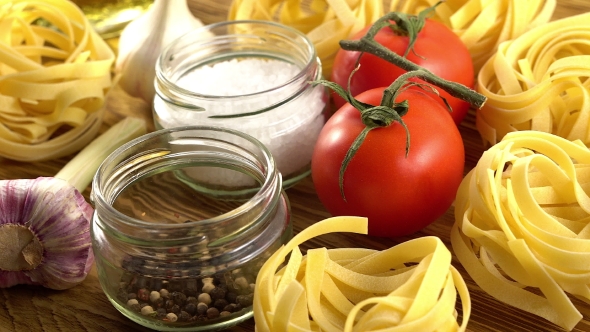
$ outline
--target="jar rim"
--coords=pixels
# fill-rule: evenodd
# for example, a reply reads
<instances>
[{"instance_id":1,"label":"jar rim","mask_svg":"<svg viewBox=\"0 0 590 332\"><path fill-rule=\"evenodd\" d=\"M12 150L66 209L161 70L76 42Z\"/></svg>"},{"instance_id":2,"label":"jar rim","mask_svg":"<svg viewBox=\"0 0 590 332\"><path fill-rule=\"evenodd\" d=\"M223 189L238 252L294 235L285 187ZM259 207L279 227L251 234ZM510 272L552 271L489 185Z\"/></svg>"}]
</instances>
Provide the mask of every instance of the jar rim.
<instances>
[{"instance_id":1,"label":"jar rim","mask_svg":"<svg viewBox=\"0 0 590 332\"><path fill-rule=\"evenodd\" d=\"M163 85L167 90L174 89L174 93L191 98L216 99L223 99L225 100L237 98L252 97L267 94L284 88L293 84L305 78L312 69L320 64L313 42L302 32L294 28L277 22L260 20L233 20L217 22L197 28L177 38L164 47L156 61L156 78L154 83L156 88L156 93L159 94L159 84ZM224 96L203 94L183 88L175 83L162 69L164 62L172 56L171 52L182 42L194 38L203 43L214 38L226 38L240 34L206 37L199 36L208 31L225 26L237 26L239 25L255 25L273 27L295 35L300 38L305 42L305 46L308 56L304 65L297 74L285 82L268 89L246 94ZM266 33L271 33L271 31L266 31Z\"/></svg>"},{"instance_id":2,"label":"jar rim","mask_svg":"<svg viewBox=\"0 0 590 332\"><path fill-rule=\"evenodd\" d=\"M91 200L95 207L101 209L101 215L106 216L108 220L117 220L118 223L133 227L140 227L153 230L175 230L195 227L195 222L202 226L213 225L228 221L248 210L248 208L264 201L273 190L278 192L277 198L281 195L282 181L281 176L277 169L273 156L266 146L253 136L230 128L199 125L193 125L161 129L143 135L124 144L111 153L101 164L94 176L91 189ZM235 208L212 218L204 219L188 223L157 223L141 220L127 215L114 208L105 195L104 190L107 186L108 177L104 173L115 161L119 157L134 147L142 143L175 133L190 132L222 132L237 136L251 142L261 153L265 169L263 173L264 179L258 191L247 200ZM116 171L118 167L130 159L140 154L136 153L128 156L119 162L112 170ZM123 191L115 191L115 198Z\"/></svg>"}]
</instances>

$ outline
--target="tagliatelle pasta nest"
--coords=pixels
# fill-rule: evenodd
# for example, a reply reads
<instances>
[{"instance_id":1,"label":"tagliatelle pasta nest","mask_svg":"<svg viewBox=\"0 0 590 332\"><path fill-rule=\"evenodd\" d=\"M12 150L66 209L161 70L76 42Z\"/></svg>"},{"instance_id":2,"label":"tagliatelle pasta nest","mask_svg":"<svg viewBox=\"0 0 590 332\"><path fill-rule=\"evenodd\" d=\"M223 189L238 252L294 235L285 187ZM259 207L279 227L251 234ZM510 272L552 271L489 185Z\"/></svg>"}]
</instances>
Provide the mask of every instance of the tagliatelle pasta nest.
<instances>
[{"instance_id":1,"label":"tagliatelle pasta nest","mask_svg":"<svg viewBox=\"0 0 590 332\"><path fill-rule=\"evenodd\" d=\"M485 151L475 168L465 177L458 191L455 206L455 223L452 229L451 240L455 254L470 275L481 288L495 298L508 304L544 318L570 331L583 318L566 293L590 302L590 150L579 140L571 141L549 133L534 131L520 131L507 134L502 141Z\"/></svg>"},{"instance_id":2,"label":"tagliatelle pasta nest","mask_svg":"<svg viewBox=\"0 0 590 332\"><path fill-rule=\"evenodd\" d=\"M477 83L477 90L488 98L483 108L477 111L476 124L478 130L485 141L494 144L509 132L519 130L535 130L552 133L570 140L580 139L586 144L590 144L590 13L586 13L551 22L528 32L513 41L503 43L494 57L487 62L479 73Z\"/></svg>"},{"instance_id":3,"label":"tagliatelle pasta nest","mask_svg":"<svg viewBox=\"0 0 590 332\"><path fill-rule=\"evenodd\" d=\"M313 44L322 63L324 77L329 77L331 72L335 55L340 48L339 44L340 40L347 39L364 28L370 25L383 15L383 5L382 0L313 0L309 1L299 0L233 0L229 13L229 20L263 20L274 21L294 28L306 34Z\"/></svg>"},{"instance_id":4,"label":"tagliatelle pasta nest","mask_svg":"<svg viewBox=\"0 0 590 332\"><path fill-rule=\"evenodd\" d=\"M96 136L101 125L105 95L112 85L111 68L115 55L105 42L96 34L81 10L69 0L40 0L36 1L16 0L0 3L0 157L23 161L36 161L56 158L76 152Z\"/></svg>"},{"instance_id":5,"label":"tagliatelle pasta nest","mask_svg":"<svg viewBox=\"0 0 590 332\"><path fill-rule=\"evenodd\" d=\"M525 32L550 21L556 6L556 0L447 0L438 5L432 18L443 23L458 35L470 51L476 73L494 53L497 48L502 42L516 38ZM390 10L397 10L408 13L417 14L424 9L435 5L440 0L390 0Z\"/></svg>"},{"instance_id":6,"label":"tagliatelle pasta nest","mask_svg":"<svg viewBox=\"0 0 590 332\"><path fill-rule=\"evenodd\" d=\"M408 241L383 251L357 248L335 249L318 248L308 250L306 256L302 255L298 245L311 238L331 232L353 232L366 234L368 229L367 219L358 217L333 217L319 222L305 229L268 259L257 276L253 307L257 332L300 331L362 332L379 331L465 331L471 313L471 304L468 290L460 274L451 266L451 253L438 237L423 237ZM462 323L458 325L456 309L457 292L462 301ZM291 255L288 263L279 270L287 255Z\"/></svg>"}]
</instances>

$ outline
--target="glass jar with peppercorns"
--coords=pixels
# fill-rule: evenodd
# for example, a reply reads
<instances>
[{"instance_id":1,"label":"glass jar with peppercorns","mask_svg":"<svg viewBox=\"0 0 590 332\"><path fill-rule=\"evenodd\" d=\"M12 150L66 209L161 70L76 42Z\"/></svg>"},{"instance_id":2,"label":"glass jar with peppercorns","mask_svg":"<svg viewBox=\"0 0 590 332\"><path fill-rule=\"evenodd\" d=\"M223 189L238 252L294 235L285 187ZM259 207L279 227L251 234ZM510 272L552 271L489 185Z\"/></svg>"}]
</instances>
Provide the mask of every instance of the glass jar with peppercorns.
<instances>
[{"instance_id":1,"label":"glass jar with peppercorns","mask_svg":"<svg viewBox=\"0 0 590 332\"><path fill-rule=\"evenodd\" d=\"M181 127L157 131L143 136L124 145L108 157L97 172L93 184L91 197L96 209L92 227L93 246L100 283L111 303L128 318L149 328L165 331L213 331L227 328L251 317L255 281L259 268L277 248L288 241L292 234L289 203L281 184L281 178L270 152L255 138L237 131L213 127Z\"/></svg>"}]
</instances>

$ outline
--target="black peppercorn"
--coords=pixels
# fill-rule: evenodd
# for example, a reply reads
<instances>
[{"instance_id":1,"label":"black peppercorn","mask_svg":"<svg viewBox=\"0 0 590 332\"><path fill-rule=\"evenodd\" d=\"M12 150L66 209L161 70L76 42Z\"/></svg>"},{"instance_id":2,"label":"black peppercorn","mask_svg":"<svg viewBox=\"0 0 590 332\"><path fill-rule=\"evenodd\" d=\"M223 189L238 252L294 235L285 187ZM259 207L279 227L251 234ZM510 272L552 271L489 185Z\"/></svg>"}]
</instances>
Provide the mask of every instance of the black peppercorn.
<instances>
[{"instance_id":1,"label":"black peppercorn","mask_svg":"<svg viewBox=\"0 0 590 332\"><path fill-rule=\"evenodd\" d=\"M196 306L199 302L197 298L193 296L189 296L191 297L187 297L186 302L186 304L192 303L193 304Z\"/></svg>"},{"instance_id":2,"label":"black peppercorn","mask_svg":"<svg viewBox=\"0 0 590 332\"><path fill-rule=\"evenodd\" d=\"M172 306L169 310L169 312L176 313L174 314L179 314L181 310L180 309L179 305L176 305L176 304Z\"/></svg>"},{"instance_id":3,"label":"black peppercorn","mask_svg":"<svg viewBox=\"0 0 590 332\"><path fill-rule=\"evenodd\" d=\"M227 293L225 297L226 300L231 303L236 303L237 294L234 292L230 292L232 291L228 292Z\"/></svg>"},{"instance_id":4,"label":"black peppercorn","mask_svg":"<svg viewBox=\"0 0 590 332\"><path fill-rule=\"evenodd\" d=\"M174 301L177 304L181 306L182 306L185 304L187 297L185 294L179 291L175 291L170 294L170 299Z\"/></svg>"},{"instance_id":5,"label":"black peppercorn","mask_svg":"<svg viewBox=\"0 0 590 332\"><path fill-rule=\"evenodd\" d=\"M165 308L169 310L175 305L175 302L174 301L170 299L165 302Z\"/></svg>"},{"instance_id":6,"label":"black peppercorn","mask_svg":"<svg viewBox=\"0 0 590 332\"><path fill-rule=\"evenodd\" d=\"M214 287L209 293L213 302L219 299L221 299L225 298L226 292L223 288L219 287Z\"/></svg>"},{"instance_id":7,"label":"black peppercorn","mask_svg":"<svg viewBox=\"0 0 590 332\"><path fill-rule=\"evenodd\" d=\"M196 305L192 303L189 303L185 305L184 310L185 311L191 315L195 315L196 311L197 311L197 307Z\"/></svg>"},{"instance_id":8,"label":"black peppercorn","mask_svg":"<svg viewBox=\"0 0 590 332\"><path fill-rule=\"evenodd\" d=\"M162 318L166 317L167 313L166 309L162 308L158 308L156 311L157 315L158 318Z\"/></svg>"},{"instance_id":9,"label":"black peppercorn","mask_svg":"<svg viewBox=\"0 0 590 332\"><path fill-rule=\"evenodd\" d=\"M243 307L247 307L253 304L253 294L248 294L250 295L241 295L237 296L236 301Z\"/></svg>"},{"instance_id":10,"label":"black peppercorn","mask_svg":"<svg viewBox=\"0 0 590 332\"><path fill-rule=\"evenodd\" d=\"M182 310L178 316L178 320L181 321L188 321L191 317L191 315L187 312Z\"/></svg>"},{"instance_id":11,"label":"black peppercorn","mask_svg":"<svg viewBox=\"0 0 590 332\"><path fill-rule=\"evenodd\" d=\"M214 307L210 308L206 312L208 320L209 319L214 319L219 317L219 313L220 313L218 309Z\"/></svg>"},{"instance_id":12,"label":"black peppercorn","mask_svg":"<svg viewBox=\"0 0 590 332\"><path fill-rule=\"evenodd\" d=\"M200 302L197 306L197 314L200 315L204 315L209 307L208 306L207 304Z\"/></svg>"},{"instance_id":13,"label":"black peppercorn","mask_svg":"<svg viewBox=\"0 0 590 332\"><path fill-rule=\"evenodd\" d=\"M222 298L215 300L213 306L222 312L225 307L225 306L229 304L228 301Z\"/></svg>"},{"instance_id":14,"label":"black peppercorn","mask_svg":"<svg viewBox=\"0 0 590 332\"><path fill-rule=\"evenodd\" d=\"M236 307L236 304L232 303L230 303L228 304L224 307L222 311L226 311L231 313L232 311L233 313Z\"/></svg>"}]
</instances>

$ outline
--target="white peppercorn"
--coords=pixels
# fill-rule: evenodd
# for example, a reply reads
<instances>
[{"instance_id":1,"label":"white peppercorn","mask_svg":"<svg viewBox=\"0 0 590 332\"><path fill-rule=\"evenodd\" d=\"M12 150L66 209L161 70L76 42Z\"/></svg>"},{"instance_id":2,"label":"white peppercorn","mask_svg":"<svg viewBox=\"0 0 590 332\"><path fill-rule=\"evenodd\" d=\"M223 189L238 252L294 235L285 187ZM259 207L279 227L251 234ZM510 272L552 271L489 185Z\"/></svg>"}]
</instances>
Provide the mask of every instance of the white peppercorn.
<instances>
[{"instance_id":1,"label":"white peppercorn","mask_svg":"<svg viewBox=\"0 0 590 332\"><path fill-rule=\"evenodd\" d=\"M176 322L178 318L176 314L172 313L169 313L166 315L166 319L171 322Z\"/></svg>"},{"instance_id":2,"label":"white peppercorn","mask_svg":"<svg viewBox=\"0 0 590 332\"><path fill-rule=\"evenodd\" d=\"M160 292L156 291L151 291L149 296L150 302L155 303L159 298L160 300L161 296Z\"/></svg>"},{"instance_id":3,"label":"white peppercorn","mask_svg":"<svg viewBox=\"0 0 590 332\"><path fill-rule=\"evenodd\" d=\"M127 305L130 306L137 304L139 304L138 300L136 299L131 299L127 301Z\"/></svg>"},{"instance_id":4,"label":"white peppercorn","mask_svg":"<svg viewBox=\"0 0 590 332\"><path fill-rule=\"evenodd\" d=\"M210 295L207 293L202 293L200 294L199 294L198 298L197 298L200 303L205 303L207 305L211 304L212 300Z\"/></svg>"},{"instance_id":5,"label":"white peppercorn","mask_svg":"<svg viewBox=\"0 0 590 332\"><path fill-rule=\"evenodd\" d=\"M144 306L141 310L141 314L144 315L150 315L154 313L154 311L152 307L148 305L149 306Z\"/></svg>"},{"instance_id":6,"label":"white peppercorn","mask_svg":"<svg viewBox=\"0 0 590 332\"><path fill-rule=\"evenodd\" d=\"M169 297L169 291L166 289L161 289L160 292L160 296L165 298Z\"/></svg>"},{"instance_id":7,"label":"white peppercorn","mask_svg":"<svg viewBox=\"0 0 590 332\"><path fill-rule=\"evenodd\" d=\"M249 286L249 284L247 280L244 276L240 276L234 280L234 282L240 290L241 289L247 289Z\"/></svg>"}]
</instances>

